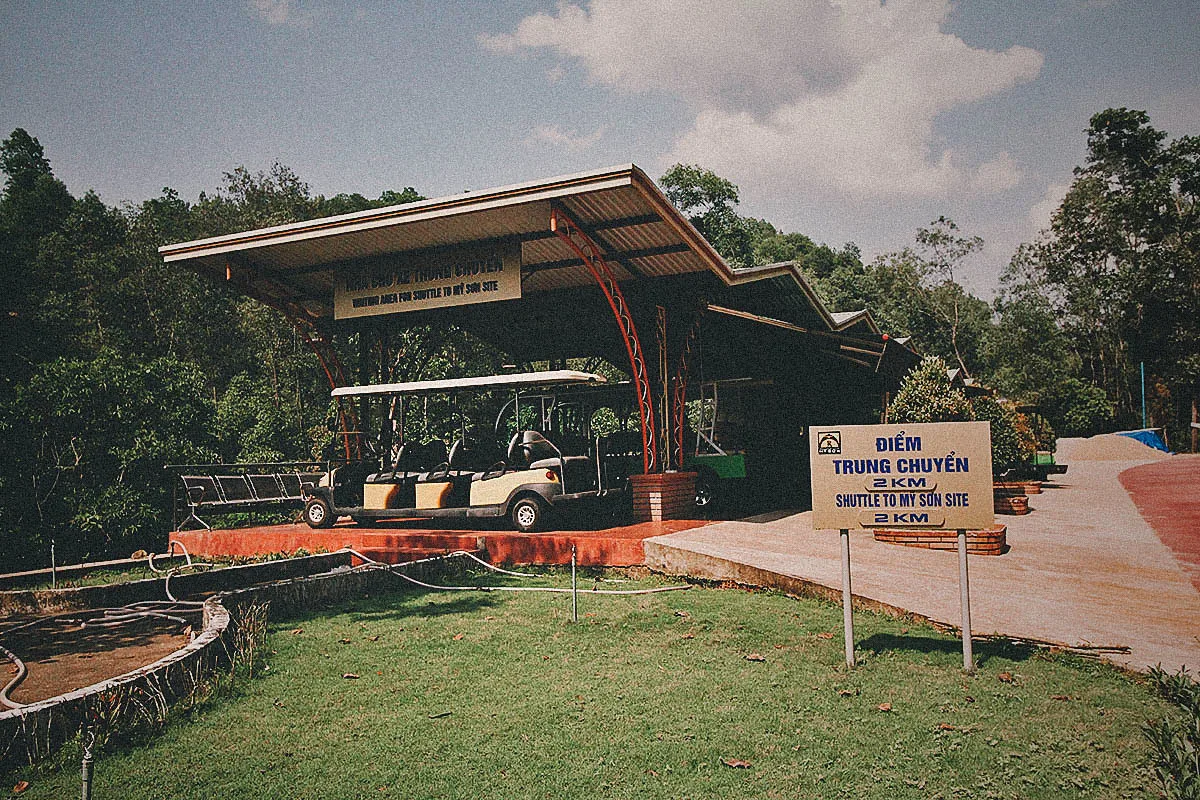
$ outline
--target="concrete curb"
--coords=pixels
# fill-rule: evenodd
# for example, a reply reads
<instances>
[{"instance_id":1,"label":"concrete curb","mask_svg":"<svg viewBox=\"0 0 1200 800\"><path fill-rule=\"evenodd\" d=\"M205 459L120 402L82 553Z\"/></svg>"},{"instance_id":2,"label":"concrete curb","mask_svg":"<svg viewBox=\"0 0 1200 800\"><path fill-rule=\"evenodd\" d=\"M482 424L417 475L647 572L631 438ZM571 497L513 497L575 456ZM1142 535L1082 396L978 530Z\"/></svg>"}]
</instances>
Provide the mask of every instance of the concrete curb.
<instances>
[{"instance_id":1,"label":"concrete curb","mask_svg":"<svg viewBox=\"0 0 1200 800\"><path fill-rule=\"evenodd\" d=\"M649 569L668 575L722 582L730 582L746 588L779 590L795 596L820 599L841 605L841 590L829 587L815 581L786 575L766 569L739 563L733 560L686 550L649 539L645 543L646 565ZM852 594L855 609L880 612L898 618L932 624L943 629L947 626L921 614L858 594Z\"/></svg>"},{"instance_id":2,"label":"concrete curb","mask_svg":"<svg viewBox=\"0 0 1200 800\"><path fill-rule=\"evenodd\" d=\"M218 597L206 601L203 607L203 631L182 649L137 670L61 695L0 713L0 765L20 762L33 763L45 758L78 732L92 703L107 696L115 699L123 696L151 700L157 706L175 701L195 691L226 656L226 638L231 628L231 616Z\"/></svg>"},{"instance_id":3,"label":"concrete curb","mask_svg":"<svg viewBox=\"0 0 1200 800\"><path fill-rule=\"evenodd\" d=\"M15 615L40 616L68 611L121 606L140 601L163 599L165 579L160 577L115 584L55 589L0 591L0 617ZM180 597L237 588L248 583L283 579L329 571L339 566L348 566L352 560L348 553L334 552L222 568L172 577L170 584L173 593Z\"/></svg>"}]
</instances>

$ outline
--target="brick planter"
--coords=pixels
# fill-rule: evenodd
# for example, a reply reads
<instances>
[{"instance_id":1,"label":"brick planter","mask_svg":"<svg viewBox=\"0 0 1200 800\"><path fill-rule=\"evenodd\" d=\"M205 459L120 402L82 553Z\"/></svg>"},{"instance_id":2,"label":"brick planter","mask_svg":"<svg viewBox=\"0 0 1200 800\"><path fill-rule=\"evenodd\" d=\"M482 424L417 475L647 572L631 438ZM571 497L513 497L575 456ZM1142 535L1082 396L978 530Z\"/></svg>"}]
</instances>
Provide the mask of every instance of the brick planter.
<instances>
[{"instance_id":1,"label":"brick planter","mask_svg":"<svg viewBox=\"0 0 1200 800\"><path fill-rule=\"evenodd\" d=\"M1030 495L1042 493L1042 481L1020 481L994 482L993 487L994 492L997 497L1004 496Z\"/></svg>"},{"instance_id":2,"label":"brick planter","mask_svg":"<svg viewBox=\"0 0 1200 800\"><path fill-rule=\"evenodd\" d=\"M632 475L631 480L634 518L638 521L658 521L674 519L690 519L694 514L696 472L667 472L663 473Z\"/></svg>"},{"instance_id":3,"label":"brick planter","mask_svg":"<svg viewBox=\"0 0 1200 800\"><path fill-rule=\"evenodd\" d=\"M957 550L957 531L880 529L874 529L874 537L876 541L935 550ZM985 530L967 530L967 550L969 554L984 555L1001 555L1007 550L1006 533L1007 529L1005 525L997 525Z\"/></svg>"},{"instance_id":4,"label":"brick planter","mask_svg":"<svg viewBox=\"0 0 1200 800\"><path fill-rule=\"evenodd\" d=\"M1028 499L1023 495L1018 496L994 496L994 510L996 514L1015 515L1027 515L1031 510L1028 505Z\"/></svg>"}]
</instances>

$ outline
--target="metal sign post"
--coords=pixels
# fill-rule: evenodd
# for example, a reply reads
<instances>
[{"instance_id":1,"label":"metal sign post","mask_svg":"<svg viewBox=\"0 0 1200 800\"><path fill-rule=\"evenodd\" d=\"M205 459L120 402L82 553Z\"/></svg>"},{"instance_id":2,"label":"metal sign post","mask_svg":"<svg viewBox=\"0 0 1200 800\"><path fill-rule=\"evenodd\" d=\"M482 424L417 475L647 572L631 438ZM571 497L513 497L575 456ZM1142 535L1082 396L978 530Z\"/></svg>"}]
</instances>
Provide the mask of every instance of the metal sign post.
<instances>
[{"instance_id":1,"label":"metal sign post","mask_svg":"<svg viewBox=\"0 0 1200 800\"><path fill-rule=\"evenodd\" d=\"M851 579L849 533L848 529L840 529L842 574L842 597L846 665L849 667L855 667Z\"/></svg>"},{"instance_id":2,"label":"metal sign post","mask_svg":"<svg viewBox=\"0 0 1200 800\"><path fill-rule=\"evenodd\" d=\"M959 562L959 574L962 620L963 669L968 674L974 674L975 669L972 646L968 565L966 529L959 529L957 533Z\"/></svg>"}]
</instances>

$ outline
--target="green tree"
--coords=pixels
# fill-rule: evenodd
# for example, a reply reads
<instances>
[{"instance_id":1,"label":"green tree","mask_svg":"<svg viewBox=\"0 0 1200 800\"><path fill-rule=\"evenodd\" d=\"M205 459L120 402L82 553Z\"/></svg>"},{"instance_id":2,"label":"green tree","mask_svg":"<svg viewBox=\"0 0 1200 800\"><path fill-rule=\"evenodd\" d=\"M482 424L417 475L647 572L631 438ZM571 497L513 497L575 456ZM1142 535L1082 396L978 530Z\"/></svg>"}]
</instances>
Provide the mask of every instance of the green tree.
<instances>
[{"instance_id":1,"label":"green tree","mask_svg":"<svg viewBox=\"0 0 1200 800\"><path fill-rule=\"evenodd\" d=\"M947 364L938 356L927 356L905 376L896 394L888 408L888 421L896 423L918 423L968 421L973 419L972 405L962 390L952 387Z\"/></svg>"},{"instance_id":2,"label":"green tree","mask_svg":"<svg viewBox=\"0 0 1200 800\"><path fill-rule=\"evenodd\" d=\"M199 390L201 377L193 366L163 358L144 362L106 346L88 358L58 358L45 363L2 405L2 428L10 448L1 486L0 521L5 534L0 540L5 563L39 563L45 556L48 540L55 537L64 558L93 558L152 546L162 533L165 514L169 514L170 486L163 469L164 463L212 459L212 407Z\"/></svg>"},{"instance_id":3,"label":"green tree","mask_svg":"<svg viewBox=\"0 0 1200 800\"><path fill-rule=\"evenodd\" d=\"M864 266L858 258L857 249L839 254L827 273L814 266L815 278L819 293L832 307L847 310L868 308L884 330L893 335L913 336L922 351L945 358L971 375L980 360L979 352L993 324L991 306L967 291L955 280L963 259L979 247L978 237L957 237L957 226L949 219L941 217L928 227L917 230L915 246L879 256L870 264Z\"/></svg>"},{"instance_id":4,"label":"green tree","mask_svg":"<svg viewBox=\"0 0 1200 800\"><path fill-rule=\"evenodd\" d=\"M1118 412L1118 423L1133 424L1140 420L1139 363L1145 362L1149 385L1158 385L1167 401L1154 423L1182 429L1200 391L1200 137L1187 136L1168 142L1166 134L1152 127L1146 112L1111 108L1094 115L1087 130L1088 159L1080 168L1043 241L1038 245L1032 271L1081 360L1083 377L1104 390Z\"/></svg>"},{"instance_id":5,"label":"green tree","mask_svg":"<svg viewBox=\"0 0 1200 800\"><path fill-rule=\"evenodd\" d=\"M969 374L963 355L963 348L960 342L960 331L964 326L964 317L971 305L967 294L956 281L956 274L965 259L982 248L983 241L979 236L963 237L958 234L958 225L945 216L941 216L928 227L917 230L916 240L921 252L920 264L925 280L933 284L930 293L931 305L942 318L949 328L951 349L960 368ZM980 309L976 299L975 310Z\"/></svg>"},{"instance_id":6,"label":"green tree","mask_svg":"<svg viewBox=\"0 0 1200 800\"><path fill-rule=\"evenodd\" d=\"M692 223L723 257L736 266L749 266L754 264L752 227L735 211L739 201L739 190L735 184L698 165L675 164L658 181L667 197Z\"/></svg>"},{"instance_id":7,"label":"green tree","mask_svg":"<svg viewBox=\"0 0 1200 800\"><path fill-rule=\"evenodd\" d=\"M61 276L49 273L38 257L42 238L60 229L71 212L73 200L63 184L55 178L40 142L19 127L0 146L0 167L5 175L3 192L0 196L0 274L5 275L6 287L0 298L0 367L0 387L11 393L15 384L28 376L38 362L52 355L59 338L54 318L43 315L43 302L48 294L57 293Z\"/></svg>"}]
</instances>

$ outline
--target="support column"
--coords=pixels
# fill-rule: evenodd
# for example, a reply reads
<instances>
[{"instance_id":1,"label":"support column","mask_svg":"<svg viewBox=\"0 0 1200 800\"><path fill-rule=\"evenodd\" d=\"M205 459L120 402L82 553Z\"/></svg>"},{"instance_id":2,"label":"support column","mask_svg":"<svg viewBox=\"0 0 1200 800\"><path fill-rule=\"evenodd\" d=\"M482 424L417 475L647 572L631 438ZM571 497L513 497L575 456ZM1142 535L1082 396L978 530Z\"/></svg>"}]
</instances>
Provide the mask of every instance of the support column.
<instances>
[{"instance_id":1,"label":"support column","mask_svg":"<svg viewBox=\"0 0 1200 800\"><path fill-rule=\"evenodd\" d=\"M668 366L667 309L661 305L656 307L657 378L660 404L659 432L662 444L661 461L664 470L679 469L682 465L681 459L674 459L671 445L673 425L670 386Z\"/></svg>"},{"instance_id":2,"label":"support column","mask_svg":"<svg viewBox=\"0 0 1200 800\"><path fill-rule=\"evenodd\" d=\"M553 232L576 253L601 288L616 319L625 343L638 403L643 447L643 470L646 475L661 472L653 402L653 391L634 320L625 298L598 245L580 229L578 224L559 206L553 206L551 212L550 228Z\"/></svg>"},{"instance_id":3,"label":"support column","mask_svg":"<svg viewBox=\"0 0 1200 800\"><path fill-rule=\"evenodd\" d=\"M687 519L693 517L695 497L695 486L697 474L693 472L662 472L653 474L633 475L630 480L633 498L633 510L635 519L642 521L659 521L673 519Z\"/></svg>"},{"instance_id":4,"label":"support column","mask_svg":"<svg viewBox=\"0 0 1200 800\"><path fill-rule=\"evenodd\" d=\"M686 392L689 379L693 346L699 339L701 321L705 306L701 306L695 313L693 322L684 338L674 376L674 383L672 397L672 412L673 426L670 445L675 453L675 463L682 469L686 453L684 438L684 431L686 419Z\"/></svg>"}]
</instances>

